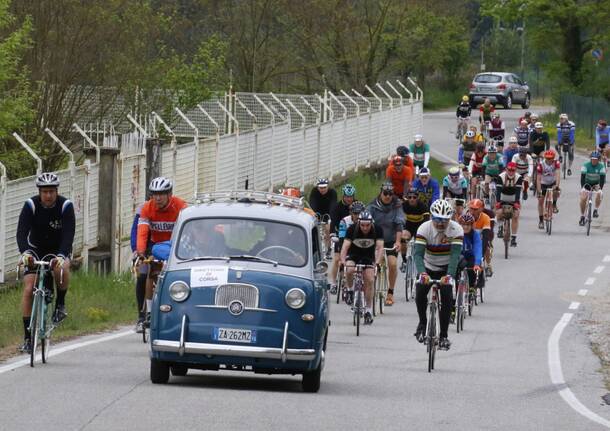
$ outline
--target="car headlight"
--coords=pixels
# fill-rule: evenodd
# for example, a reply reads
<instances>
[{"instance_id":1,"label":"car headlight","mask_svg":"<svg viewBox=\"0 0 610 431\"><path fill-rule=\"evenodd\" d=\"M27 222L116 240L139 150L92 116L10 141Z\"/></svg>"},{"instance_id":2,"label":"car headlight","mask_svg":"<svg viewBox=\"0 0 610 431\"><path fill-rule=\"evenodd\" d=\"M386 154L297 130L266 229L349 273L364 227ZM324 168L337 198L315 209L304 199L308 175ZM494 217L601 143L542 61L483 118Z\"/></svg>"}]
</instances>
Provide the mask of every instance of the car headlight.
<instances>
[{"instance_id":1,"label":"car headlight","mask_svg":"<svg viewBox=\"0 0 610 431\"><path fill-rule=\"evenodd\" d=\"M298 288L293 288L288 291L285 296L285 300L288 306L294 309L300 308L304 306L306 301L306 295L304 291Z\"/></svg>"},{"instance_id":2,"label":"car headlight","mask_svg":"<svg viewBox=\"0 0 610 431\"><path fill-rule=\"evenodd\" d=\"M171 284L169 288L169 294L172 299L177 302L181 302L185 301L188 297L190 293L190 287L185 282L181 281L176 281Z\"/></svg>"}]
</instances>

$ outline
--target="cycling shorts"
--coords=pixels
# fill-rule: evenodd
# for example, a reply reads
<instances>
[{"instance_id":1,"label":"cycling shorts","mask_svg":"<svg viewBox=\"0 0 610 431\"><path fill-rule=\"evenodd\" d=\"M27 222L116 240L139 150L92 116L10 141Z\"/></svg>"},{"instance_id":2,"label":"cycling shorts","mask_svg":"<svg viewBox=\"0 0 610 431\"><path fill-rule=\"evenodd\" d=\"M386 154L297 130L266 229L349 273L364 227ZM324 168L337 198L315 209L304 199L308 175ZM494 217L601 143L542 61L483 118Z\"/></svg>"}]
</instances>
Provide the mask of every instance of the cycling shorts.
<instances>
[{"instance_id":1,"label":"cycling shorts","mask_svg":"<svg viewBox=\"0 0 610 431\"><path fill-rule=\"evenodd\" d=\"M552 189L555 185L555 182L551 183L553 184L541 184L541 188L542 196L545 196L548 189Z\"/></svg>"},{"instance_id":2,"label":"cycling shorts","mask_svg":"<svg viewBox=\"0 0 610 431\"><path fill-rule=\"evenodd\" d=\"M353 262L357 265L374 265L374 259L368 258L369 257L355 256L347 256L346 261L351 261Z\"/></svg>"},{"instance_id":3,"label":"cycling shorts","mask_svg":"<svg viewBox=\"0 0 610 431\"><path fill-rule=\"evenodd\" d=\"M386 255L389 256L393 256L397 257L398 253L396 250L386 250ZM384 244L384 248L393 248L394 246L394 242L385 242Z\"/></svg>"}]
</instances>

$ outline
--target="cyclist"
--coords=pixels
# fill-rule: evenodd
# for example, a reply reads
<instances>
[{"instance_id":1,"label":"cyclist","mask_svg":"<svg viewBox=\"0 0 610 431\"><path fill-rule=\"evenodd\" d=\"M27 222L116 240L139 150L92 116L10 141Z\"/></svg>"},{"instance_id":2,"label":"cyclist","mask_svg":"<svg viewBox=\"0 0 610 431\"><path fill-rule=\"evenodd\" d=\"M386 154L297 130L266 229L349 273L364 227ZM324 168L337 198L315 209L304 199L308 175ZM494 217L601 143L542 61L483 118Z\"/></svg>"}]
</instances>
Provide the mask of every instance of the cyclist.
<instances>
[{"instance_id":1,"label":"cyclist","mask_svg":"<svg viewBox=\"0 0 610 431\"><path fill-rule=\"evenodd\" d=\"M539 123L539 118L538 114L534 113L532 113L530 117L530 119L528 123L528 127L530 132L530 135L535 129L535 125L538 121Z\"/></svg>"},{"instance_id":2,"label":"cyclist","mask_svg":"<svg viewBox=\"0 0 610 431\"><path fill-rule=\"evenodd\" d=\"M19 351L29 353L31 349L31 335L29 330L31 314L33 289L37 281L36 269L34 265L35 260L42 259L49 254L53 254L57 256L53 265L53 275L57 289L57 296L52 320L56 324L62 321L67 315L65 304L65 299L69 285L70 273L70 261L75 233L75 216L73 204L70 200L58 194L58 189L60 182L56 174L48 172L39 175L35 182L38 189L38 194L26 200L19 216L16 237L16 241L21 254L20 264L24 266L24 275L23 279L24 287L21 304L24 333L24 341Z\"/></svg>"},{"instance_id":3,"label":"cyclist","mask_svg":"<svg viewBox=\"0 0 610 431\"><path fill-rule=\"evenodd\" d=\"M386 169L386 181L391 182L394 187L394 192L399 199L402 199L404 191L409 189L410 183L413 181L414 173L411 167L404 166L403 157L396 155L388 165Z\"/></svg>"},{"instance_id":4,"label":"cyclist","mask_svg":"<svg viewBox=\"0 0 610 431\"><path fill-rule=\"evenodd\" d=\"M469 130L473 132L475 136L474 137L474 141L477 143L482 142L484 143L485 142L485 138L483 137L482 133L479 132L476 125L471 125L470 127L469 125Z\"/></svg>"},{"instance_id":5,"label":"cyclist","mask_svg":"<svg viewBox=\"0 0 610 431\"><path fill-rule=\"evenodd\" d=\"M484 179L485 171L483 165L483 161L487 153L486 148L484 143L477 143L475 150L470 159L468 165L470 180L470 195L475 197L478 184L481 179Z\"/></svg>"},{"instance_id":6,"label":"cyclist","mask_svg":"<svg viewBox=\"0 0 610 431\"><path fill-rule=\"evenodd\" d=\"M485 191L486 195L489 195L490 182L494 181L497 185L497 179L500 174L504 169L504 165L502 157L498 157L497 152L496 146L492 144L488 147L487 154L483 160L483 168L485 172L484 182L485 184Z\"/></svg>"},{"instance_id":7,"label":"cyclist","mask_svg":"<svg viewBox=\"0 0 610 431\"><path fill-rule=\"evenodd\" d=\"M338 204L333 207L331 217L332 228L331 226L332 235L336 235L340 234L340 224L344 218L350 216L350 209L355 197L356 189L353 185L348 183L342 187L342 197ZM335 283L338 270L340 249L340 245L338 241L333 243L334 252L329 282L331 286L331 293L336 293L336 285Z\"/></svg>"},{"instance_id":8,"label":"cyclist","mask_svg":"<svg viewBox=\"0 0 610 431\"><path fill-rule=\"evenodd\" d=\"M483 103L479 108L479 121L482 131L486 122L491 122L492 118L492 115L495 111L495 107L491 103L490 99L486 98Z\"/></svg>"},{"instance_id":9,"label":"cyclist","mask_svg":"<svg viewBox=\"0 0 610 431\"><path fill-rule=\"evenodd\" d=\"M599 216L598 212L602 199L602 190L605 183L606 171L604 164L600 162L601 154L596 151L591 153L590 160L583 165L581 169L581 185L582 189L580 195L580 201L581 217L578 225L585 226L585 216L586 202L588 193L588 189L594 189L596 194L595 205L592 216L593 218L597 218Z\"/></svg>"},{"instance_id":10,"label":"cyclist","mask_svg":"<svg viewBox=\"0 0 610 431\"><path fill-rule=\"evenodd\" d=\"M358 221L359 214L365 209L365 205L359 201L355 201L350 205L349 214L340 220L337 236L337 240L335 244L335 250L339 249L339 254L337 267L333 267L331 278L331 293L335 294L337 293L335 281L337 277L338 268L341 263L340 254L344 240L346 236L347 229L352 225ZM350 305L349 300L349 295L346 294L347 290L343 292L344 297L344 301Z\"/></svg>"},{"instance_id":11,"label":"cyclist","mask_svg":"<svg viewBox=\"0 0 610 431\"><path fill-rule=\"evenodd\" d=\"M136 284L135 288L137 309L138 313L138 318L135 329L137 333L142 333L143 329L144 313L144 302L145 298L146 282L148 275L148 264L140 263L134 268L137 275L136 278ZM134 263L138 261L136 259L137 255L137 230L143 204L137 207L132 225L130 243L134 259Z\"/></svg>"},{"instance_id":12,"label":"cyclist","mask_svg":"<svg viewBox=\"0 0 610 431\"><path fill-rule=\"evenodd\" d=\"M312 210L322 218L331 216L337 203L337 194L335 190L329 187L329 181L325 178L319 178L316 183L316 187L311 190L309 198L309 203ZM326 250L327 250L326 257L329 258L331 253L330 242L330 223L324 226L324 234Z\"/></svg>"},{"instance_id":13,"label":"cyclist","mask_svg":"<svg viewBox=\"0 0 610 431\"><path fill-rule=\"evenodd\" d=\"M464 95L461 101L458 105L456 110L457 126L456 139L460 139L466 131L468 122L471 115L471 107L468 96Z\"/></svg>"},{"instance_id":14,"label":"cyclist","mask_svg":"<svg viewBox=\"0 0 610 431\"><path fill-rule=\"evenodd\" d=\"M141 259L151 255L152 246L157 243L170 240L175 223L181 210L187 206L186 202L179 198L172 195L173 187L172 181L164 177L158 177L153 179L149 185L149 190L151 197L142 207L141 214L138 224L137 233L137 254ZM147 312L144 321L138 321L145 325L149 324L149 314L152 306L153 282L157 277L159 269L157 265L150 264L148 274L145 299Z\"/></svg>"},{"instance_id":15,"label":"cyclist","mask_svg":"<svg viewBox=\"0 0 610 431\"><path fill-rule=\"evenodd\" d=\"M404 219L404 214L402 210L402 202L394 194L393 186L391 182L385 182L381 187L380 193L375 200L368 205L367 209L375 221L375 225L380 227L383 231L384 243L384 248L393 249L386 252L387 257L388 279L389 284L388 293L386 300L386 305L390 306L394 304L393 295L397 274L397 254L401 247L401 242Z\"/></svg>"},{"instance_id":16,"label":"cyclist","mask_svg":"<svg viewBox=\"0 0 610 431\"><path fill-rule=\"evenodd\" d=\"M530 135L529 146L531 154L535 154L536 156L540 157L541 153L550 149L550 140L549 136L547 132L543 130L543 123L539 122L534 123L534 128Z\"/></svg>"},{"instance_id":17,"label":"cyclist","mask_svg":"<svg viewBox=\"0 0 610 431\"><path fill-rule=\"evenodd\" d=\"M477 274L482 272L481 263L482 265L483 248L482 239L480 234L474 227L475 220L473 215L468 212L464 212L457 221L462 227L464 235L463 238L463 244L460 259L456 273L458 279L463 269L467 269L469 281L469 287L476 287L474 283ZM483 280L482 276L479 280L480 285Z\"/></svg>"},{"instance_id":18,"label":"cyclist","mask_svg":"<svg viewBox=\"0 0 610 431\"><path fill-rule=\"evenodd\" d=\"M427 207L429 207L431 203L436 200L440 197L439 183L435 179L431 178L428 168L423 168L419 171L418 178L412 183L412 188L416 190L419 194L419 199L426 204Z\"/></svg>"},{"instance_id":19,"label":"cyclist","mask_svg":"<svg viewBox=\"0 0 610 431\"><path fill-rule=\"evenodd\" d=\"M518 122L520 125L521 121L525 120L528 125L531 121L531 117L532 113L530 111L526 111L524 114L524 116L519 118Z\"/></svg>"},{"instance_id":20,"label":"cyclist","mask_svg":"<svg viewBox=\"0 0 610 431\"><path fill-rule=\"evenodd\" d=\"M520 120L519 126L514 129L514 134L517 138L518 146L528 146L529 142L530 132L527 121L523 119L524 120Z\"/></svg>"},{"instance_id":21,"label":"cyclist","mask_svg":"<svg viewBox=\"0 0 610 431\"><path fill-rule=\"evenodd\" d=\"M505 171L498 175L497 180L497 187L496 194L497 198L496 209L496 219L502 220L503 211L502 204L509 204L513 206L510 247L517 247L517 236L520 208L520 200L522 189L522 177L516 173L516 163L510 162L507 166ZM498 231L498 237L502 238L504 234L502 224L500 224Z\"/></svg>"},{"instance_id":22,"label":"cyclist","mask_svg":"<svg viewBox=\"0 0 610 431\"><path fill-rule=\"evenodd\" d=\"M470 161L472 155L476 149L478 144L476 141L475 132L469 129L466 133L462 142L459 147L458 154L458 162L467 165Z\"/></svg>"},{"instance_id":23,"label":"cyclist","mask_svg":"<svg viewBox=\"0 0 610 431\"><path fill-rule=\"evenodd\" d=\"M527 147L520 147L519 148L516 136L511 136L509 139L509 143L508 147L504 149L503 154L503 162L505 166L508 162L512 161L514 155L518 153L519 149L520 148L526 148L527 150Z\"/></svg>"},{"instance_id":24,"label":"cyclist","mask_svg":"<svg viewBox=\"0 0 610 431\"><path fill-rule=\"evenodd\" d=\"M568 144L568 165L567 174L572 175L571 167L573 163L574 157L575 135L575 124L568 119L568 114L562 113L559 118L559 123L557 123L557 144L556 149L561 163L563 160L563 155L559 147L562 144Z\"/></svg>"},{"instance_id":25,"label":"cyclist","mask_svg":"<svg viewBox=\"0 0 610 431\"><path fill-rule=\"evenodd\" d=\"M411 144L409 148L413 158L415 169L415 173L419 172L420 169L424 167L427 168L429 163L430 155L430 148L428 144L424 142L423 138L421 134L417 134L414 138L414 143Z\"/></svg>"},{"instance_id":26,"label":"cyclist","mask_svg":"<svg viewBox=\"0 0 610 431\"><path fill-rule=\"evenodd\" d=\"M443 198L453 198L466 199L468 187L467 181L461 174L460 168L457 165L449 169L448 175L445 176L442 183L443 189Z\"/></svg>"},{"instance_id":27,"label":"cyclist","mask_svg":"<svg viewBox=\"0 0 610 431\"><path fill-rule=\"evenodd\" d=\"M473 228L479 232L482 242L482 249L486 264L486 276L491 277L493 273L491 260L492 256L491 250L493 235L495 220L495 215L492 211L485 208L482 200L478 199L474 199L469 202L469 213L471 213L474 219Z\"/></svg>"},{"instance_id":28,"label":"cyclist","mask_svg":"<svg viewBox=\"0 0 610 431\"><path fill-rule=\"evenodd\" d=\"M367 265L379 265L383 252L383 232L382 228L374 223L373 217L367 210L360 212L358 222L348 227L344 241L341 250L341 262L346 268L346 290L353 293L353 275L355 271L354 265L360 264ZM374 268L366 268L363 273L366 310L364 317L364 324L373 324L372 310L373 298L373 288L375 273Z\"/></svg>"},{"instance_id":29,"label":"cyclist","mask_svg":"<svg viewBox=\"0 0 610 431\"><path fill-rule=\"evenodd\" d=\"M490 126L488 135L490 139L496 141L496 145L501 153L504 146L505 134L505 130L506 130L504 121L501 120L499 112L492 112Z\"/></svg>"},{"instance_id":30,"label":"cyclist","mask_svg":"<svg viewBox=\"0 0 610 431\"><path fill-rule=\"evenodd\" d=\"M610 129L605 119L599 119L596 129L596 147L597 151L601 153L602 158L606 160L609 167L610 165L610 161L608 161L608 157L610 154L610 148L608 145L610 141Z\"/></svg>"},{"instance_id":31,"label":"cyclist","mask_svg":"<svg viewBox=\"0 0 610 431\"><path fill-rule=\"evenodd\" d=\"M558 212L557 205L557 200L559 196L560 172L560 165L559 161L555 159L555 152L552 150L548 150L543 153L544 161L538 164L537 169L538 174L536 187L538 198L538 210L539 220L538 229L544 229L543 214L543 207L544 197L548 189L553 190L553 208L554 212Z\"/></svg>"},{"instance_id":32,"label":"cyclist","mask_svg":"<svg viewBox=\"0 0 610 431\"><path fill-rule=\"evenodd\" d=\"M403 202L402 206L405 217L404 229L402 233L401 246L402 264L400 268L402 272L406 272L406 245L408 241L415 237L417 230L421 224L429 219L429 207L419 200L419 195L416 189L409 189Z\"/></svg>"},{"instance_id":33,"label":"cyclist","mask_svg":"<svg viewBox=\"0 0 610 431\"><path fill-rule=\"evenodd\" d=\"M515 163L517 167L517 173L523 177L523 191L522 196L523 200L527 200L528 196L528 191L533 172L533 161L532 156L528 154L528 151L526 147L519 147L518 153L514 155L511 161ZM537 185L531 185L534 187Z\"/></svg>"},{"instance_id":34,"label":"cyclist","mask_svg":"<svg viewBox=\"0 0 610 431\"><path fill-rule=\"evenodd\" d=\"M427 296L431 286L430 279L440 279L440 289L441 303L449 306L440 306L440 332L439 349L449 349L451 344L448 338L448 328L450 319L454 279L461 253L463 242L463 228L456 222L451 220L453 210L449 202L440 199L433 202L430 208L431 220L422 224L417 231L414 256L416 268L419 275L419 280L416 286L416 304L419 317L419 323L414 334L419 342L423 342L427 320Z\"/></svg>"}]
</instances>

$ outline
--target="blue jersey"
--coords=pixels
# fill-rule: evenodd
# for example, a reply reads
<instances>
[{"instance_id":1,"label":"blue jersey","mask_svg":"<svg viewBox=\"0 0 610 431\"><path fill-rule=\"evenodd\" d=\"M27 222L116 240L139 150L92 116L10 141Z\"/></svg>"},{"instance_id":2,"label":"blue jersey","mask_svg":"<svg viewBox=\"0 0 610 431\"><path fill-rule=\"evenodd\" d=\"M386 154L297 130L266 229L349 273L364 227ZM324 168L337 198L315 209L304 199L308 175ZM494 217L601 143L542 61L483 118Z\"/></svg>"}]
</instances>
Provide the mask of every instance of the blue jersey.
<instances>
[{"instance_id":1,"label":"blue jersey","mask_svg":"<svg viewBox=\"0 0 610 431\"><path fill-rule=\"evenodd\" d=\"M479 232L473 229L469 234L464 234L463 240L462 253L461 253L465 260L479 266L481 265L482 257L482 242L481 237Z\"/></svg>"},{"instance_id":2,"label":"blue jersey","mask_svg":"<svg viewBox=\"0 0 610 431\"><path fill-rule=\"evenodd\" d=\"M510 162L513 160L513 156L517 153L518 155L519 147L515 148L514 149L509 146L509 147L505 149L503 154L504 162L504 166L505 166Z\"/></svg>"},{"instance_id":3,"label":"blue jersey","mask_svg":"<svg viewBox=\"0 0 610 431\"><path fill-rule=\"evenodd\" d=\"M566 138L570 144L574 144L575 134L575 125L572 121L568 121L564 123L557 123L557 141L560 145Z\"/></svg>"},{"instance_id":4,"label":"blue jersey","mask_svg":"<svg viewBox=\"0 0 610 431\"><path fill-rule=\"evenodd\" d=\"M419 200L425 203L428 208L435 200L439 199L440 195L440 191L439 184L434 178L430 178L426 186L423 185L419 179L417 179L412 183L411 187L417 190L419 196Z\"/></svg>"},{"instance_id":5,"label":"blue jersey","mask_svg":"<svg viewBox=\"0 0 610 431\"><path fill-rule=\"evenodd\" d=\"M137 229L140 217L141 211L143 205L141 205L137 207L136 212L132 226L131 230L130 243L132 251L133 252L135 252L137 248Z\"/></svg>"},{"instance_id":6,"label":"blue jersey","mask_svg":"<svg viewBox=\"0 0 610 431\"><path fill-rule=\"evenodd\" d=\"M606 145L609 143L610 139L609 140L610 134L610 127L606 126L605 128L601 128L601 130L598 126L596 129L596 146L600 148L600 145Z\"/></svg>"}]
</instances>

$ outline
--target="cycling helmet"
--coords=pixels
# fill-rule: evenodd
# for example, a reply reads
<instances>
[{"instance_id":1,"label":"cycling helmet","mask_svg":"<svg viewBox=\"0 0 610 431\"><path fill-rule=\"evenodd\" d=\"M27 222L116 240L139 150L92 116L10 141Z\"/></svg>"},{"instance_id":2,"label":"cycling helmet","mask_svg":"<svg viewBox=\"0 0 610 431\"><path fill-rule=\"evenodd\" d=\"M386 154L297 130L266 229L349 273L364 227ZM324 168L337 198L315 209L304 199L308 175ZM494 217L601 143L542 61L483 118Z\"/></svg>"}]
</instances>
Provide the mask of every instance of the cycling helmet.
<instances>
[{"instance_id":1,"label":"cycling helmet","mask_svg":"<svg viewBox=\"0 0 610 431\"><path fill-rule=\"evenodd\" d=\"M411 188L406 192L406 196L407 198L411 196L418 197L419 197L419 193L417 189L413 188Z\"/></svg>"},{"instance_id":2,"label":"cycling helmet","mask_svg":"<svg viewBox=\"0 0 610 431\"><path fill-rule=\"evenodd\" d=\"M40 188L41 187L58 187L60 184L59 179L56 174L51 172L47 172L39 175L36 180L36 186Z\"/></svg>"},{"instance_id":3,"label":"cycling helmet","mask_svg":"<svg viewBox=\"0 0 610 431\"><path fill-rule=\"evenodd\" d=\"M534 124L534 128L537 129L542 129L543 127L543 123L541 122L537 122Z\"/></svg>"},{"instance_id":4,"label":"cycling helmet","mask_svg":"<svg viewBox=\"0 0 610 431\"><path fill-rule=\"evenodd\" d=\"M552 150L546 150L543 155L545 159L554 159L555 157L555 152Z\"/></svg>"},{"instance_id":5,"label":"cycling helmet","mask_svg":"<svg viewBox=\"0 0 610 431\"><path fill-rule=\"evenodd\" d=\"M358 214L362 213L365 209L365 205L362 202L358 201L354 201L350 206L350 213L354 214Z\"/></svg>"},{"instance_id":6,"label":"cycling helmet","mask_svg":"<svg viewBox=\"0 0 610 431\"><path fill-rule=\"evenodd\" d=\"M300 190L297 188L292 187L288 187L288 188L282 190L281 194L284 196L286 196L296 198L300 198L301 196Z\"/></svg>"},{"instance_id":7,"label":"cycling helmet","mask_svg":"<svg viewBox=\"0 0 610 431\"><path fill-rule=\"evenodd\" d=\"M485 152L486 148L484 143L477 143L475 149L476 152Z\"/></svg>"},{"instance_id":8,"label":"cycling helmet","mask_svg":"<svg viewBox=\"0 0 610 431\"><path fill-rule=\"evenodd\" d=\"M330 181L326 178L318 178L316 184L317 187L322 186L328 186L329 182Z\"/></svg>"},{"instance_id":9,"label":"cycling helmet","mask_svg":"<svg viewBox=\"0 0 610 431\"><path fill-rule=\"evenodd\" d=\"M598 121L598 125L602 127L606 127L607 125L607 121L605 119L601 119Z\"/></svg>"},{"instance_id":10,"label":"cycling helmet","mask_svg":"<svg viewBox=\"0 0 610 431\"><path fill-rule=\"evenodd\" d=\"M361 212L360 211L359 220L360 221L367 221L374 222L373 217L369 211L365 210Z\"/></svg>"},{"instance_id":11,"label":"cycling helmet","mask_svg":"<svg viewBox=\"0 0 610 431\"><path fill-rule=\"evenodd\" d=\"M423 141L423 136L420 134L416 134L414 137L414 141L417 142Z\"/></svg>"},{"instance_id":12,"label":"cycling helmet","mask_svg":"<svg viewBox=\"0 0 610 431\"><path fill-rule=\"evenodd\" d=\"M475 132L471 130L468 130L465 135L468 138L474 138L475 136Z\"/></svg>"},{"instance_id":13,"label":"cycling helmet","mask_svg":"<svg viewBox=\"0 0 610 431\"><path fill-rule=\"evenodd\" d=\"M523 146L521 146L520 148L519 146L518 153L521 154L527 154L528 152L528 151L527 147Z\"/></svg>"},{"instance_id":14,"label":"cycling helmet","mask_svg":"<svg viewBox=\"0 0 610 431\"><path fill-rule=\"evenodd\" d=\"M516 171L517 166L516 163L515 163L511 161L507 164L506 169L509 171Z\"/></svg>"},{"instance_id":15,"label":"cycling helmet","mask_svg":"<svg viewBox=\"0 0 610 431\"><path fill-rule=\"evenodd\" d=\"M451 176L458 176L460 173L460 168L456 166L450 168L448 174Z\"/></svg>"},{"instance_id":16,"label":"cycling helmet","mask_svg":"<svg viewBox=\"0 0 610 431\"><path fill-rule=\"evenodd\" d=\"M482 200L480 199L474 199L469 202L469 208L474 209L483 209L484 205Z\"/></svg>"},{"instance_id":17,"label":"cycling helmet","mask_svg":"<svg viewBox=\"0 0 610 431\"><path fill-rule=\"evenodd\" d=\"M354 196L356 192L356 188L351 184L347 183L349 184L345 184L342 188L343 195L348 197L352 197Z\"/></svg>"},{"instance_id":18,"label":"cycling helmet","mask_svg":"<svg viewBox=\"0 0 610 431\"><path fill-rule=\"evenodd\" d=\"M538 114L534 113L532 113L530 117L531 121L532 120L539 118Z\"/></svg>"},{"instance_id":19,"label":"cycling helmet","mask_svg":"<svg viewBox=\"0 0 610 431\"><path fill-rule=\"evenodd\" d=\"M509 144L516 143L514 144L518 143L518 140L516 136L511 136L509 139Z\"/></svg>"},{"instance_id":20,"label":"cycling helmet","mask_svg":"<svg viewBox=\"0 0 610 431\"><path fill-rule=\"evenodd\" d=\"M470 213L466 212L462 214L459 219L458 222L463 225L466 224L473 224L475 220L473 216Z\"/></svg>"},{"instance_id":21,"label":"cycling helmet","mask_svg":"<svg viewBox=\"0 0 610 431\"><path fill-rule=\"evenodd\" d=\"M397 155L392 158L393 165L402 165L403 163L403 158L399 155Z\"/></svg>"},{"instance_id":22,"label":"cycling helmet","mask_svg":"<svg viewBox=\"0 0 610 431\"><path fill-rule=\"evenodd\" d=\"M497 147L493 144L489 146L487 150L488 154L491 153L497 153Z\"/></svg>"},{"instance_id":23,"label":"cycling helmet","mask_svg":"<svg viewBox=\"0 0 610 431\"><path fill-rule=\"evenodd\" d=\"M445 219L450 220L453 213L453 209L451 204L446 200L442 199L438 199L433 202L430 208L430 213L432 217L437 218Z\"/></svg>"},{"instance_id":24,"label":"cycling helmet","mask_svg":"<svg viewBox=\"0 0 610 431\"><path fill-rule=\"evenodd\" d=\"M390 181L385 181L381 186L381 191L388 191L392 192L394 191L394 187L392 182Z\"/></svg>"},{"instance_id":25,"label":"cycling helmet","mask_svg":"<svg viewBox=\"0 0 610 431\"><path fill-rule=\"evenodd\" d=\"M491 118L499 118L500 116L500 114L496 112L494 112L491 114Z\"/></svg>"},{"instance_id":26,"label":"cycling helmet","mask_svg":"<svg viewBox=\"0 0 610 431\"><path fill-rule=\"evenodd\" d=\"M560 113L559 119L561 120L563 119L568 120L568 115L566 113L562 113L561 115Z\"/></svg>"},{"instance_id":27,"label":"cycling helmet","mask_svg":"<svg viewBox=\"0 0 610 431\"><path fill-rule=\"evenodd\" d=\"M396 150L397 155L400 156L404 157L408 155L410 151L407 146L398 146Z\"/></svg>"},{"instance_id":28,"label":"cycling helmet","mask_svg":"<svg viewBox=\"0 0 610 431\"><path fill-rule=\"evenodd\" d=\"M150 183L149 187L149 191L153 193L163 193L172 191L173 185L171 180L164 177L158 177L153 179Z\"/></svg>"},{"instance_id":29,"label":"cycling helmet","mask_svg":"<svg viewBox=\"0 0 610 431\"><path fill-rule=\"evenodd\" d=\"M524 117L529 118L531 118L529 117L533 114L529 111L526 111L524 115Z\"/></svg>"},{"instance_id":30,"label":"cycling helmet","mask_svg":"<svg viewBox=\"0 0 610 431\"><path fill-rule=\"evenodd\" d=\"M429 168L423 167L419 170L418 176L429 176L430 174Z\"/></svg>"},{"instance_id":31,"label":"cycling helmet","mask_svg":"<svg viewBox=\"0 0 610 431\"><path fill-rule=\"evenodd\" d=\"M462 102L467 102L469 101L469 97L466 95L465 94L462 98Z\"/></svg>"},{"instance_id":32,"label":"cycling helmet","mask_svg":"<svg viewBox=\"0 0 610 431\"><path fill-rule=\"evenodd\" d=\"M599 159L601 158L601 154L599 152L595 151L593 151L590 155L590 159Z\"/></svg>"}]
</instances>

